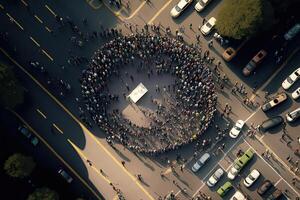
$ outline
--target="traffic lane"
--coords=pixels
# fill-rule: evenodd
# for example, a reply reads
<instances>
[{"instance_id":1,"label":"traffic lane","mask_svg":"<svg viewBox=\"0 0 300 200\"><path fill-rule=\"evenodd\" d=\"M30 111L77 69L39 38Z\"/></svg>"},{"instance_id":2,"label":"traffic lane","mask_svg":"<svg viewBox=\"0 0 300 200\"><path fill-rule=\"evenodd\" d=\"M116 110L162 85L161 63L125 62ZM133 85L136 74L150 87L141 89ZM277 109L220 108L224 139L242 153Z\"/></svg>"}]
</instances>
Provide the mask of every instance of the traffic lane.
<instances>
[{"instance_id":1,"label":"traffic lane","mask_svg":"<svg viewBox=\"0 0 300 200\"><path fill-rule=\"evenodd\" d=\"M12 130L9 136L12 140L18 139L16 140L37 160L44 169L45 167L47 171L54 176L55 176L58 181L55 183L59 185L57 189L60 188L64 190L64 193L75 193L71 191L76 191L77 195L80 196L89 198L94 199L95 197L82 183L76 176L72 176L73 182L69 184L57 173L60 168L62 168L70 174L68 167L63 164L58 158L54 156L53 152L51 152L40 140L36 147L32 145L28 139L24 137L21 133L17 131L18 125L24 124L10 112L6 111L2 112L1 110L1 118L10 123L4 123L3 125ZM32 183L37 184L36 181Z\"/></svg>"}]
</instances>

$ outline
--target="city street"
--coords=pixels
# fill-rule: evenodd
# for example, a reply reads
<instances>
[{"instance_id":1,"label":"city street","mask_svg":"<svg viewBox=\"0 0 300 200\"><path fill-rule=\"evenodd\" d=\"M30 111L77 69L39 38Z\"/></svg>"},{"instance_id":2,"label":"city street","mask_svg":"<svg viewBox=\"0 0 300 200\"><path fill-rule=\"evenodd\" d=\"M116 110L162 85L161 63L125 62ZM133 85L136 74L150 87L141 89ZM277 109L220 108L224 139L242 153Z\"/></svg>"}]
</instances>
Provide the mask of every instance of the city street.
<instances>
[{"instance_id":1,"label":"city street","mask_svg":"<svg viewBox=\"0 0 300 200\"><path fill-rule=\"evenodd\" d=\"M82 187L82 195L88 199L119 199L116 191L120 190L125 199L135 200L158 199L174 192L177 199L195 199L200 191L215 200L220 199L230 199L236 190L240 190L250 199L256 200L264 199L277 188L285 194L281 199L293 199L300 198L300 184L298 163L300 154L295 152L299 147L300 120L290 123L286 121L286 114L300 107L300 101L292 99L291 93L300 87L300 82L296 82L290 89L284 90L280 85L293 71L300 67L300 41L299 36L291 43L286 44L284 62L276 64L273 54L277 48L284 44L283 40L272 40L272 35L257 39L263 42L250 42L243 46L232 62L225 62L221 56L225 48L215 41L213 48L208 48L208 41L212 39L213 33L204 37L198 29L203 20L215 16L222 3L222 0L213 0L203 12L199 13L194 9L195 1L176 19L171 19L170 10L179 2L175 0L148 1L130 0L130 9L126 8L126 2L119 8L110 5L108 0L99 1L95 0L81 1L77 0L70 2L41 0L37 2L30 0L13 1L3 0L0 5L0 33L7 33L7 39L0 42L0 53L2 60L14 66L17 76L26 90L26 102L10 113L27 126L58 159L57 154L61 157L59 165L64 167L75 179L69 186L71 191ZM93 33L115 28L125 35L141 31L145 24L160 25L162 35L169 26L173 34L180 29L183 33L184 41L189 45L196 44L196 35L200 35L200 51L210 50L210 56L216 58L210 67L214 74L218 97L217 110L211 126L197 141L209 140L213 141L206 147L196 151L196 141L179 149L156 156L151 156L132 152L120 144L109 145L106 140L107 135L94 124L87 123L81 119L78 100L81 94L80 77L97 48L114 37L90 37ZM222 198L216 193L217 189L229 180L227 174L236 158L239 150L244 152L250 148L254 153L254 157L232 182L233 188ZM261 48L267 48L268 56L253 76L246 77L242 76L242 69ZM253 130L265 120L278 114L284 118L287 126L281 125L265 133L257 132L253 137L247 134L247 130ZM234 139L229 137L228 130L224 139L216 140L219 130L231 129L237 120L242 120L246 123L240 135ZM284 91L288 97L286 101L267 112L261 111L261 107L267 100ZM257 169L261 174L260 178L249 188L244 187L243 180L253 169ZM226 172L214 187L208 187L206 183L209 178L219 167ZM195 174L191 169L194 164L207 151L212 158ZM257 189L267 178L275 186L262 197L257 193ZM224 88L220 88L219 79L213 67L220 61L219 73L229 78ZM62 80L70 85L70 92L63 93L53 80ZM156 84L142 76L135 82L144 82L148 90L154 90ZM68 26L68 20L75 24L82 33L81 37ZM115 90L119 87L124 89L120 80L116 80L109 86ZM232 92L232 87L245 87L245 93ZM29 64L37 61L45 70L38 69ZM230 114L223 114L227 106L232 108ZM254 102L251 106L244 103L246 98ZM142 175L142 181L137 178L138 173ZM296 177L299 182L292 183ZM282 37L285 30L278 34ZM58 22L61 16L64 22ZM57 170L56 164L51 170ZM219 149L224 143L224 148ZM134 27L132 32L130 26Z\"/></svg>"}]
</instances>

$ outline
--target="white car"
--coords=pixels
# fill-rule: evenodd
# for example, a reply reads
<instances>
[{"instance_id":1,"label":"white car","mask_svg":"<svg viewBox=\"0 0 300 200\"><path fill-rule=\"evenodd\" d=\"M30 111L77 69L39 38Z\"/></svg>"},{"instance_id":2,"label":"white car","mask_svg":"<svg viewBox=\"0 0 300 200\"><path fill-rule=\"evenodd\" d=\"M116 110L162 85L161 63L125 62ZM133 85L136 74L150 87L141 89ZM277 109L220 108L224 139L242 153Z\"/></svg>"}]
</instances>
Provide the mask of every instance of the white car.
<instances>
[{"instance_id":1,"label":"white car","mask_svg":"<svg viewBox=\"0 0 300 200\"><path fill-rule=\"evenodd\" d=\"M247 200L247 199L243 193L237 190L234 195L229 199L231 200Z\"/></svg>"},{"instance_id":2,"label":"white car","mask_svg":"<svg viewBox=\"0 0 300 200\"><path fill-rule=\"evenodd\" d=\"M300 67L297 69L291 74L290 75L288 78L283 81L282 86L285 90L289 89L300 77Z\"/></svg>"},{"instance_id":3,"label":"white car","mask_svg":"<svg viewBox=\"0 0 300 200\"><path fill-rule=\"evenodd\" d=\"M254 169L253 169L250 174L246 177L244 181L244 185L247 187L249 187L259 178L260 174L260 172L258 170Z\"/></svg>"},{"instance_id":4,"label":"white car","mask_svg":"<svg viewBox=\"0 0 300 200\"><path fill-rule=\"evenodd\" d=\"M296 120L296 119L300 117L300 107L286 114L286 118L288 122L292 122Z\"/></svg>"},{"instance_id":5,"label":"white car","mask_svg":"<svg viewBox=\"0 0 300 200\"><path fill-rule=\"evenodd\" d=\"M234 180L239 172L241 167L237 164L235 162L234 164L230 169L227 175L227 176L230 180Z\"/></svg>"},{"instance_id":6,"label":"white car","mask_svg":"<svg viewBox=\"0 0 300 200\"><path fill-rule=\"evenodd\" d=\"M199 0L195 6L196 7L194 7L196 11L200 12L208 5L211 0Z\"/></svg>"},{"instance_id":7,"label":"white car","mask_svg":"<svg viewBox=\"0 0 300 200\"><path fill-rule=\"evenodd\" d=\"M211 17L201 28L201 30L200 28L202 34L204 35L208 35L213 29L216 23L216 19L213 17Z\"/></svg>"},{"instance_id":8,"label":"white car","mask_svg":"<svg viewBox=\"0 0 300 200\"><path fill-rule=\"evenodd\" d=\"M300 93L300 86L299 88L295 90L292 94L292 98L296 100L298 97L299 99Z\"/></svg>"},{"instance_id":9,"label":"white car","mask_svg":"<svg viewBox=\"0 0 300 200\"><path fill-rule=\"evenodd\" d=\"M179 16L182 12L184 10L194 1L192 0L180 0L178 4L174 7L173 8L170 13L173 18L175 18Z\"/></svg>"},{"instance_id":10,"label":"white car","mask_svg":"<svg viewBox=\"0 0 300 200\"><path fill-rule=\"evenodd\" d=\"M239 135L245 123L243 120L238 120L231 130L229 134L230 137L233 138L237 138Z\"/></svg>"},{"instance_id":11,"label":"white car","mask_svg":"<svg viewBox=\"0 0 300 200\"><path fill-rule=\"evenodd\" d=\"M204 153L206 154L203 154L197 162L193 165L192 170L193 172L197 172L209 159L210 158L210 154L208 153Z\"/></svg>"},{"instance_id":12,"label":"white car","mask_svg":"<svg viewBox=\"0 0 300 200\"><path fill-rule=\"evenodd\" d=\"M213 175L208 179L207 184L209 187L213 187L218 182L222 176L223 176L224 172L222 168L218 168L220 169L217 169Z\"/></svg>"}]
</instances>

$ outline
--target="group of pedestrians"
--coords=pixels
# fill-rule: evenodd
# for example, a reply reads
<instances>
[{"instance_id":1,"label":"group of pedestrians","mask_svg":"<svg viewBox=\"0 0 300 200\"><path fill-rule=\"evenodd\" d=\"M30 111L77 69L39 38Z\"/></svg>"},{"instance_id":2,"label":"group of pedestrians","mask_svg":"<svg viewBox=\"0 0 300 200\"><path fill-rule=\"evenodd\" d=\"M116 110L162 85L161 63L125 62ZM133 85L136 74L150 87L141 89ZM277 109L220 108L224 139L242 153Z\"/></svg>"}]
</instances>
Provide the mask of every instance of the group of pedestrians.
<instances>
[{"instance_id":1,"label":"group of pedestrians","mask_svg":"<svg viewBox=\"0 0 300 200\"><path fill-rule=\"evenodd\" d=\"M154 35L144 32L126 36L120 36L104 45L96 51L87 69L83 71L81 80L82 100L88 114L95 123L109 134L107 139L111 145L116 141L137 152L142 152L152 154L156 154L179 148L185 144L189 143L194 140L207 129L216 110L217 97L213 80L212 74L207 65L207 61L198 52L177 40L167 36ZM110 111L109 106L114 102L119 101L119 96L116 91L109 91L108 84L113 78L121 76L119 70L123 67L130 65L135 65L137 63L137 71L148 73L149 80L154 73L160 74L167 73L174 75L176 77L175 84L163 87L157 86L156 92L162 93L163 101L158 102L153 99L153 103L158 107L155 111L142 111L147 118L151 120L150 126L145 128L136 125L129 120L124 118L118 108ZM128 83L124 89L127 94L130 92ZM130 74L131 80L135 79Z\"/></svg>"}]
</instances>

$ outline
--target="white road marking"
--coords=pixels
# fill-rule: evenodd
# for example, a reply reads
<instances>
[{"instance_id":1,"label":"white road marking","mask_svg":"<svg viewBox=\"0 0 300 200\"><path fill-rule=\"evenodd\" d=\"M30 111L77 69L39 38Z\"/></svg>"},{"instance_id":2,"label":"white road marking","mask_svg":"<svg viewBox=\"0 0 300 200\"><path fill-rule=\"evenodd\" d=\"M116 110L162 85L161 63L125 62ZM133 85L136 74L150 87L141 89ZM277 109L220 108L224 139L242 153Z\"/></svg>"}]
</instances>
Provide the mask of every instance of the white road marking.
<instances>
[{"instance_id":1,"label":"white road marking","mask_svg":"<svg viewBox=\"0 0 300 200\"><path fill-rule=\"evenodd\" d=\"M179 190L175 195L175 197L181 193L181 190Z\"/></svg>"},{"instance_id":2,"label":"white road marking","mask_svg":"<svg viewBox=\"0 0 300 200\"><path fill-rule=\"evenodd\" d=\"M256 111L251 114L246 120L243 120L246 122L250 119L259 111L261 107L259 107Z\"/></svg>"},{"instance_id":3,"label":"white road marking","mask_svg":"<svg viewBox=\"0 0 300 200\"><path fill-rule=\"evenodd\" d=\"M278 184L282 179L281 177L274 185L274 186L278 185Z\"/></svg>"},{"instance_id":4,"label":"white road marking","mask_svg":"<svg viewBox=\"0 0 300 200\"><path fill-rule=\"evenodd\" d=\"M245 139L244 141L250 146L251 150L252 148L254 152L255 151L258 157L259 156L274 172L290 187L299 197L300 195L286 180L272 167L260 154L259 154Z\"/></svg>"}]
</instances>

